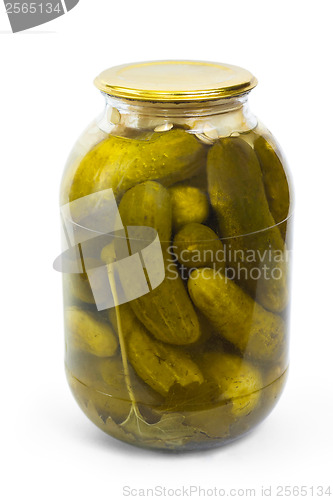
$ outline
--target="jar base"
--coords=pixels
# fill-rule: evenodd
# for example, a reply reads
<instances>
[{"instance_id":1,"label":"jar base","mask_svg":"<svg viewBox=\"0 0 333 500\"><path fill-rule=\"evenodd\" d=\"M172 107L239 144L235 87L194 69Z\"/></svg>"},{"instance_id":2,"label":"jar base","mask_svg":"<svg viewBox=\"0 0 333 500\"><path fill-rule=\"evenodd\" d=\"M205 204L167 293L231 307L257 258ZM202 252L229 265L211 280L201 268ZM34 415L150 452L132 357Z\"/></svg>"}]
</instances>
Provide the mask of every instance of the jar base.
<instances>
[{"instance_id":1,"label":"jar base","mask_svg":"<svg viewBox=\"0 0 333 500\"><path fill-rule=\"evenodd\" d=\"M208 450L226 445L246 435L252 430L272 411L280 396L286 381L288 368L284 371L282 375L266 386L261 389L260 404L248 414L236 418L232 411L233 403L231 402L197 411L172 412L163 410L160 408L139 404L135 407L128 401L113 397L86 385L78 379L66 368L67 379L72 392L78 404L87 417L103 431L114 438L141 448L172 452L184 452Z\"/></svg>"}]
</instances>

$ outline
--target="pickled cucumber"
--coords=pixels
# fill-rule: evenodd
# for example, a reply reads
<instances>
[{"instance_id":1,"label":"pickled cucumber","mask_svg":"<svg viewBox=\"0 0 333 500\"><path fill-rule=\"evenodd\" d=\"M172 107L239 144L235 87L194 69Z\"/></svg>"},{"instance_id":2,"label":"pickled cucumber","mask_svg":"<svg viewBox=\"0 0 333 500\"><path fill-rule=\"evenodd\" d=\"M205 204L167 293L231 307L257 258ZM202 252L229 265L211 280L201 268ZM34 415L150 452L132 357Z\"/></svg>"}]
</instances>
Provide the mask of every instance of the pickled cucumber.
<instances>
[{"instance_id":1,"label":"pickled cucumber","mask_svg":"<svg viewBox=\"0 0 333 500\"><path fill-rule=\"evenodd\" d=\"M89 281L88 276L85 271L85 273L72 273L64 274L64 284L65 290L68 290L71 296L76 299L87 304L95 304L95 300ZM85 258L84 261L85 268L88 269L101 265L101 262L99 260L90 258ZM102 283L99 284L95 283L95 287L102 289Z\"/></svg>"},{"instance_id":2,"label":"pickled cucumber","mask_svg":"<svg viewBox=\"0 0 333 500\"><path fill-rule=\"evenodd\" d=\"M122 221L125 226L145 226L152 227L156 229L161 242L169 244L171 236L171 219L172 215L171 208L171 201L169 193L167 189L157 182L152 181L148 181L137 185L126 192L123 197L119 205L119 211Z\"/></svg>"},{"instance_id":3,"label":"pickled cucumber","mask_svg":"<svg viewBox=\"0 0 333 500\"><path fill-rule=\"evenodd\" d=\"M205 221L209 214L209 205L207 195L200 189L189 185L185 183L177 184L169 188L169 192L171 197L172 213L172 222L174 231L178 231L183 225L191 223L201 223Z\"/></svg>"},{"instance_id":4,"label":"pickled cucumber","mask_svg":"<svg viewBox=\"0 0 333 500\"><path fill-rule=\"evenodd\" d=\"M136 315L151 333L158 339L170 344L183 345L194 343L200 338L200 329L197 316L175 264L169 264L164 281L156 288L149 293L129 303Z\"/></svg>"},{"instance_id":5,"label":"pickled cucumber","mask_svg":"<svg viewBox=\"0 0 333 500\"><path fill-rule=\"evenodd\" d=\"M145 328L137 319L132 330L126 338L128 357L137 374L153 389L163 396L167 395L173 386L177 385L181 388L185 388L192 385L200 385L204 381L203 376L198 367L185 352L176 347L165 344L150 337Z\"/></svg>"},{"instance_id":6,"label":"pickled cucumber","mask_svg":"<svg viewBox=\"0 0 333 500\"><path fill-rule=\"evenodd\" d=\"M223 398L232 402L232 411L234 415L238 417L250 414L257 405L260 399L260 391L263 385L262 378L260 371L250 363L235 355L218 352L210 352L203 355L200 365L205 376L215 381L218 385Z\"/></svg>"},{"instance_id":7,"label":"pickled cucumber","mask_svg":"<svg viewBox=\"0 0 333 500\"><path fill-rule=\"evenodd\" d=\"M214 231L207 226L197 223L192 223L184 226L176 235L174 239L174 253L179 263L187 268L210 267L215 267L223 271L225 267L225 259L224 247L221 241Z\"/></svg>"},{"instance_id":8,"label":"pickled cucumber","mask_svg":"<svg viewBox=\"0 0 333 500\"><path fill-rule=\"evenodd\" d=\"M126 352L131 363L138 375L143 374L142 377L147 384L164 396L167 394L176 397L173 393L169 393L172 386L177 391L181 388L185 388L195 382L195 390L198 390L197 382L203 383L200 371L195 365L186 351L182 351L180 347L174 347L155 340L151 337L145 327L137 318L129 304L122 304L119 308L118 318L114 307L109 310L109 319L112 326L119 336L123 335L126 345ZM160 380L156 382L152 374L154 370L158 370ZM183 369L185 374L183 383L179 380L183 373ZM190 382L188 376L194 377ZM157 363L162 366L156 368Z\"/></svg>"},{"instance_id":9,"label":"pickled cucumber","mask_svg":"<svg viewBox=\"0 0 333 500\"><path fill-rule=\"evenodd\" d=\"M259 161L263 175L263 180L269 207L276 224L283 221L288 217L290 204L290 198L288 181L286 175L285 170L276 152L271 144L262 136L258 136L254 141L254 149Z\"/></svg>"},{"instance_id":10,"label":"pickled cucumber","mask_svg":"<svg viewBox=\"0 0 333 500\"><path fill-rule=\"evenodd\" d=\"M235 271L235 279L263 306L273 312L280 312L285 308L288 299L287 286L287 276L285 247L281 234L269 209L264 187L261 170L256 154L249 144L239 138L227 138L221 140L212 147L208 155L208 162L207 166L209 191L211 202L218 218L220 231L223 238L228 238L228 263Z\"/></svg>"},{"instance_id":11,"label":"pickled cucumber","mask_svg":"<svg viewBox=\"0 0 333 500\"><path fill-rule=\"evenodd\" d=\"M92 193L111 188L117 198L133 186L146 180L158 180L166 187L190 177L195 174L205 161L206 150L194 136L180 129L174 129L164 133L154 133L149 140L129 139L117 136L110 136L98 144L85 156L76 170L69 195L69 202Z\"/></svg>"},{"instance_id":12,"label":"pickled cucumber","mask_svg":"<svg viewBox=\"0 0 333 500\"><path fill-rule=\"evenodd\" d=\"M156 338L168 343L181 345L195 342L200 337L200 331L198 319L173 259L168 255L166 250L170 243L171 231L171 208L169 195L166 189L158 183L149 181L133 187L123 198L119 206L119 211L124 225L142 226L147 225L155 228L160 236L164 256L165 272L165 277L162 283L147 294L130 302L132 308L138 318Z\"/></svg>"},{"instance_id":13,"label":"pickled cucumber","mask_svg":"<svg viewBox=\"0 0 333 500\"><path fill-rule=\"evenodd\" d=\"M95 302L93 294L91 288L89 284L88 277L86 273L82 273L80 274L70 274L64 275L64 286L70 293L73 297L83 302L90 304L94 304Z\"/></svg>"},{"instance_id":14,"label":"pickled cucumber","mask_svg":"<svg viewBox=\"0 0 333 500\"><path fill-rule=\"evenodd\" d=\"M281 317L266 310L257 303L236 284L222 275L209 268L201 268L192 272L188 283L189 293L194 303L214 326L221 336L235 345L246 357L267 362L277 359L284 347L285 325Z\"/></svg>"},{"instance_id":15,"label":"pickled cucumber","mask_svg":"<svg viewBox=\"0 0 333 500\"><path fill-rule=\"evenodd\" d=\"M77 307L73 306L67 308L65 311L65 324L68 335L68 340L70 347L92 354L99 357L107 357L112 356L116 353L118 346L118 340L110 325L104 321L100 321L98 314L85 311Z\"/></svg>"}]
</instances>

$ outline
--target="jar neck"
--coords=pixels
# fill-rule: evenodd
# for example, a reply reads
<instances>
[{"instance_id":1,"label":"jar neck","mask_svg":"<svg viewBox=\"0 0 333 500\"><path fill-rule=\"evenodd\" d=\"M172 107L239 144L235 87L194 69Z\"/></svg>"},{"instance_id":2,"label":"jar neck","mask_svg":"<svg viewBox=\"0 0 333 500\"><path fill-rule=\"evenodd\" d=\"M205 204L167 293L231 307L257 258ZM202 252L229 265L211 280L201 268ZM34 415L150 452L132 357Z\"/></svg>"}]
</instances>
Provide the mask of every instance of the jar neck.
<instances>
[{"instance_id":1,"label":"jar neck","mask_svg":"<svg viewBox=\"0 0 333 500\"><path fill-rule=\"evenodd\" d=\"M232 111L247 106L248 94L211 101L199 102L182 102L178 103L168 102L149 102L120 99L101 93L105 96L106 105L117 108L122 113L140 114L144 115L164 117L170 117L197 116L208 116Z\"/></svg>"},{"instance_id":2,"label":"jar neck","mask_svg":"<svg viewBox=\"0 0 333 500\"><path fill-rule=\"evenodd\" d=\"M257 119L250 111L248 105L248 94L221 99L217 101L171 103L173 102L148 102L120 99L104 94L106 104L104 112L99 121L99 127L109 134L115 127L114 134L120 127L157 131L167 130L175 126L182 126L197 134L202 133L203 129L208 127L217 128L219 136L229 135L233 132L243 132L253 129L257 124Z\"/></svg>"}]
</instances>

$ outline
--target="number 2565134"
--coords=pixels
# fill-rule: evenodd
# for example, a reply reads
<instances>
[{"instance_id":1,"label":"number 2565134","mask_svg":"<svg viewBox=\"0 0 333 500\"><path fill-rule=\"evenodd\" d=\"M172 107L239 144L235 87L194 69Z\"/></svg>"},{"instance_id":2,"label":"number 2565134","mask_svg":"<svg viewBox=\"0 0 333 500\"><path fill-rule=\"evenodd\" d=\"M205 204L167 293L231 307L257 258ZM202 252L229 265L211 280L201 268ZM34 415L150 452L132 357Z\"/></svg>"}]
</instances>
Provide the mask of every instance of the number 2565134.
<instances>
[{"instance_id":1,"label":"number 2565134","mask_svg":"<svg viewBox=\"0 0 333 500\"><path fill-rule=\"evenodd\" d=\"M27 14L51 13L55 12L60 14L63 10L60 3L55 4L55 5L49 2L48 3L28 2L24 3L14 2L6 2L5 6L7 14L20 14L18 13Z\"/></svg>"}]
</instances>

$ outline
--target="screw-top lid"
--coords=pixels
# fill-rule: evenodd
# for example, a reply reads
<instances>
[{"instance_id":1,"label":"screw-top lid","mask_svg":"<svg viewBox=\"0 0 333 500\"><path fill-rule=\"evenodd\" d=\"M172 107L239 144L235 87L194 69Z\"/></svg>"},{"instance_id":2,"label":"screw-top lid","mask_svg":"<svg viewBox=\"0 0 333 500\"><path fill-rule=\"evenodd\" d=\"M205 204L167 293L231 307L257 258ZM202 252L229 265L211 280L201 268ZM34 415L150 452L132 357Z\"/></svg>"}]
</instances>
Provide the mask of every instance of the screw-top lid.
<instances>
[{"instance_id":1,"label":"screw-top lid","mask_svg":"<svg viewBox=\"0 0 333 500\"><path fill-rule=\"evenodd\" d=\"M152 61L115 66L104 71L96 78L94 82L97 88L103 92L112 96L128 99L133 99L141 101L170 102L195 101L209 101L242 94L250 90L256 86L257 80L250 72L240 67L221 63L197 61Z\"/></svg>"}]
</instances>

